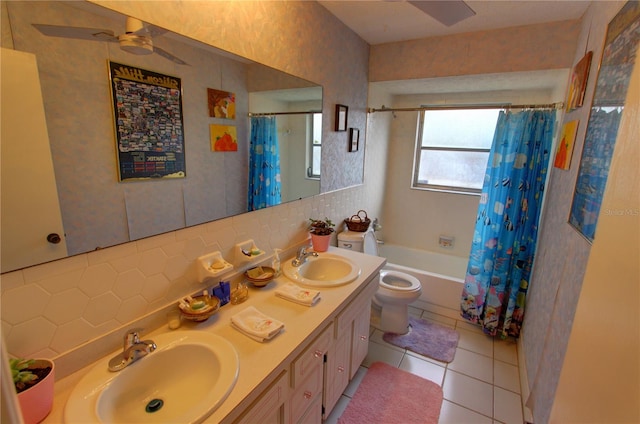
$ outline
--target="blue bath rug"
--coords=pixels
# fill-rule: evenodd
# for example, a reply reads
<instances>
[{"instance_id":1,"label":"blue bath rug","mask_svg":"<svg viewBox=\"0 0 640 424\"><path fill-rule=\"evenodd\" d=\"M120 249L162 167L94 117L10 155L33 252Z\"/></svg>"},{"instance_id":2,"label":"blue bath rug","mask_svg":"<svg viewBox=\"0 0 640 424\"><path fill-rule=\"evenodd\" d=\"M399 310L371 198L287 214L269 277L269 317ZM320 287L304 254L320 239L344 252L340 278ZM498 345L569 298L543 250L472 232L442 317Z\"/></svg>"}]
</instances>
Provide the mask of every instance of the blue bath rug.
<instances>
[{"instance_id":1,"label":"blue bath rug","mask_svg":"<svg viewBox=\"0 0 640 424\"><path fill-rule=\"evenodd\" d=\"M428 321L410 316L409 321L410 330L407 334L401 335L388 332L383 335L383 340L389 343L402 348L407 349L424 356L444 362L451 362L454 358L459 338L459 334L453 329Z\"/></svg>"}]
</instances>

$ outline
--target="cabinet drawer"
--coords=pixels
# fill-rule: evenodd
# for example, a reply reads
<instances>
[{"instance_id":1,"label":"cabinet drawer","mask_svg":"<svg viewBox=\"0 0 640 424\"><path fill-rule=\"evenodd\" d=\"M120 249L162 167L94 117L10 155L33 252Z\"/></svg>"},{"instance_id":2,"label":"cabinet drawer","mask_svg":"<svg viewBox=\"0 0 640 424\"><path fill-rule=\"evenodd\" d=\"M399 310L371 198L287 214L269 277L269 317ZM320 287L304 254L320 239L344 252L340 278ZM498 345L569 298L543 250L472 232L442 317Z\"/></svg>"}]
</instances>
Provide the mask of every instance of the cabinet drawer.
<instances>
[{"instance_id":1,"label":"cabinet drawer","mask_svg":"<svg viewBox=\"0 0 640 424\"><path fill-rule=\"evenodd\" d=\"M281 407L285 404L289 389L288 384L288 374L285 369L272 385L261 394L248 410L236 423L241 424L268 423L280 423L284 422L284 409Z\"/></svg>"},{"instance_id":2,"label":"cabinet drawer","mask_svg":"<svg viewBox=\"0 0 640 424\"><path fill-rule=\"evenodd\" d=\"M322 424L322 397L318 395L306 412L297 422L297 424Z\"/></svg>"},{"instance_id":3,"label":"cabinet drawer","mask_svg":"<svg viewBox=\"0 0 640 424\"><path fill-rule=\"evenodd\" d=\"M325 354L331 345L333 337L333 323L331 323L304 351L292 364L292 387L297 388L299 384L303 381L313 372L316 367L322 367L324 354Z\"/></svg>"},{"instance_id":4,"label":"cabinet drawer","mask_svg":"<svg viewBox=\"0 0 640 424\"><path fill-rule=\"evenodd\" d=\"M311 374L301 383L297 389L293 391L289 400L290 414L290 419L292 423L296 423L305 413L309 407L313 404L316 399L321 397L323 382L323 367L318 366L313 368ZM317 418L321 421L321 411L320 414Z\"/></svg>"}]
</instances>

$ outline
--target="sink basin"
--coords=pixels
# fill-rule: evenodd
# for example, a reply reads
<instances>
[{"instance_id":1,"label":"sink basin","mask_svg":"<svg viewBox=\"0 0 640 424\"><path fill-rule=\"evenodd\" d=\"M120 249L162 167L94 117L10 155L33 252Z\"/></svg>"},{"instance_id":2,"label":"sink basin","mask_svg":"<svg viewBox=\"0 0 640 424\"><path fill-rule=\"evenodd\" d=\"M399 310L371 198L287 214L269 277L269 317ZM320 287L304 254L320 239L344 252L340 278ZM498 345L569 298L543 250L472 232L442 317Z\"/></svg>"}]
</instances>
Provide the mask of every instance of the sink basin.
<instances>
[{"instance_id":1,"label":"sink basin","mask_svg":"<svg viewBox=\"0 0 640 424\"><path fill-rule=\"evenodd\" d=\"M153 423L168 422L192 423L202 421L224 401L234 386L238 376L239 362L235 349L228 341L214 334L194 330L165 333L150 338L156 343L158 349L118 372L108 372L108 361L112 355L100 361L80 380L71 393L64 410L65 422Z\"/></svg>"},{"instance_id":2,"label":"sink basin","mask_svg":"<svg viewBox=\"0 0 640 424\"><path fill-rule=\"evenodd\" d=\"M361 271L360 267L350 260L344 257L337 255L320 253L318 257L309 256L306 262L298 267L294 267L290 261L286 262L283 267L283 271L286 277L301 285L316 287L327 287L343 285L352 282L357 279Z\"/></svg>"}]
</instances>

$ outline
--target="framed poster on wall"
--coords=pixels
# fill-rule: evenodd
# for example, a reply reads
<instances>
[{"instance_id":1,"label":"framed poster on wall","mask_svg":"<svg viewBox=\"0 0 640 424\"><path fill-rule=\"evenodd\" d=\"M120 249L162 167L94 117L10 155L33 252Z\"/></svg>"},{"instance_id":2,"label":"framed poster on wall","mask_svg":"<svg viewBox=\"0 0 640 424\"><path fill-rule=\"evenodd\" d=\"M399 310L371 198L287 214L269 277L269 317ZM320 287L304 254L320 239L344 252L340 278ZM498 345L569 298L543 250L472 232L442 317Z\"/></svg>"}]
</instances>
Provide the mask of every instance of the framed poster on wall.
<instances>
[{"instance_id":1,"label":"framed poster on wall","mask_svg":"<svg viewBox=\"0 0 640 424\"><path fill-rule=\"evenodd\" d=\"M633 69L636 65L640 35L640 2L628 1L608 25L604 47L592 105L588 122L580 164L569 219L569 223L589 241L593 242L612 157L629 84Z\"/></svg>"},{"instance_id":2,"label":"framed poster on wall","mask_svg":"<svg viewBox=\"0 0 640 424\"><path fill-rule=\"evenodd\" d=\"M181 82L179 78L109 61L109 65L116 135L119 181L173 178L182 178L186 177L184 145Z\"/></svg>"}]
</instances>

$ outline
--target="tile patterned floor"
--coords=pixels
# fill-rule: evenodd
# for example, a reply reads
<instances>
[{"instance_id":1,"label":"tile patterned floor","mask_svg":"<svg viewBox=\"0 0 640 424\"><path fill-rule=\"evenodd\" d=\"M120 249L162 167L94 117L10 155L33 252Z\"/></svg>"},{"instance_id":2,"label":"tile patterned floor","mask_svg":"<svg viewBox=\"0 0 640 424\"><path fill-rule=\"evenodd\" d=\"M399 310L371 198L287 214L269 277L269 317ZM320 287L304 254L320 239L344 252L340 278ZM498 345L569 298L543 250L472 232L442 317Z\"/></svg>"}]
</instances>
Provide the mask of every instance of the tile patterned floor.
<instances>
[{"instance_id":1,"label":"tile patterned floor","mask_svg":"<svg viewBox=\"0 0 640 424\"><path fill-rule=\"evenodd\" d=\"M412 307L410 314L456 329L460 335L459 341L454 360L450 364L431 359L384 342L382 332L372 327L368 355L356 375L343 394L340 400L325 423L335 424L353 396L368 367L375 361L382 361L435 382L443 387L444 397L439 424L523 424L523 416L521 403L517 348L515 341L495 339L485 336L479 328L469 323ZM376 321L372 313L372 322Z\"/></svg>"}]
</instances>

